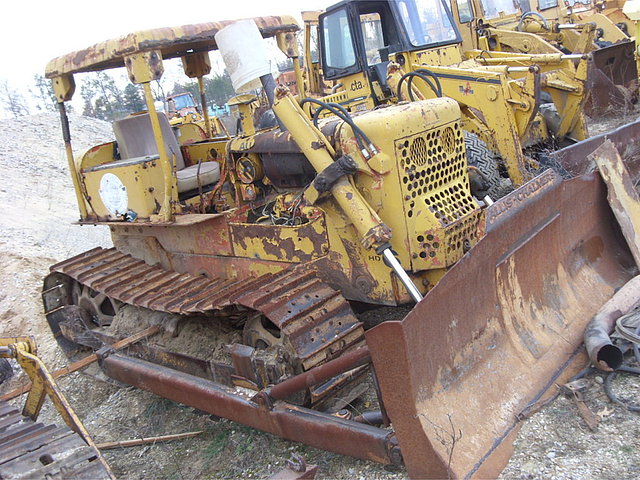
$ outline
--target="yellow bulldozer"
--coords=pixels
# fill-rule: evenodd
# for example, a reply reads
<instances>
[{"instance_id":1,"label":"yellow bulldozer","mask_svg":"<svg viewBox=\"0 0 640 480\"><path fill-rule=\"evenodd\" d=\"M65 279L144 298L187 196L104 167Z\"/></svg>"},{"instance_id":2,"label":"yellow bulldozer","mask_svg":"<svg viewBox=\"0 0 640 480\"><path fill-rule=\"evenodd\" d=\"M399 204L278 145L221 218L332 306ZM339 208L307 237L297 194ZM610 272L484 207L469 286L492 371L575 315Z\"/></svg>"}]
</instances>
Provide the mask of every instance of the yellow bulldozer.
<instances>
[{"instance_id":1,"label":"yellow bulldozer","mask_svg":"<svg viewBox=\"0 0 640 480\"><path fill-rule=\"evenodd\" d=\"M213 414L316 447L385 464L404 464L412 478L494 476L504 467L520 412L541 398L574 360L587 321L637 270L616 224L601 177L586 166L583 147L554 160L568 179L549 169L534 177L522 158L520 121L535 115L535 95L541 80L540 72L508 67L461 70L442 66L433 69L487 102L501 98L513 123L499 126L513 135L508 146L516 160L509 168L519 188L494 203L477 199L472 192L464 131L473 105L457 101L464 92L456 87L441 95L350 113L344 103L331 116L311 118L305 102L273 82L262 38L274 38L283 52L293 58L298 91L304 92L304 74L296 58L298 24L289 16L272 16L237 22L214 22L137 32L53 59L45 69L57 97L70 174L77 197L81 225L108 225L115 247L94 249L52 266L41 293L48 323L64 351L71 355L85 348L96 350L101 368L109 377ZM263 85L277 125L260 129L249 113L257 98L246 92L231 101L240 111L241 128L237 136L181 144L164 114L156 112L150 84L162 76L164 61L180 57L189 75L200 80L210 69L208 52L218 49L234 68L230 74L238 93ZM74 93L75 74L124 67L131 81L143 86L148 111L114 122L115 141L74 153L65 106ZM384 90L384 79L368 77L378 64L363 66L354 52L349 13L340 7L325 14L326 28L338 28L336 35L322 39L325 78L341 76L345 90L364 95L362 100L345 96L353 106ZM411 30L420 17L409 16L382 53L407 66L440 56L460 60L455 36L435 37L439 32ZM116 341L155 324L163 330L143 343L118 349ZM340 411L365 392L371 393L372 410L356 415ZM428 34L441 48L415 54L400 47L425 42ZM456 445L441 439L453 427ZM225 346L215 342L220 330L227 332ZM171 348L175 339L190 335L180 348ZM566 132L581 129L580 117ZM403 0L392 8L416 4ZM342 103L339 90L331 101ZM490 108L483 115L491 123Z\"/></svg>"}]
</instances>

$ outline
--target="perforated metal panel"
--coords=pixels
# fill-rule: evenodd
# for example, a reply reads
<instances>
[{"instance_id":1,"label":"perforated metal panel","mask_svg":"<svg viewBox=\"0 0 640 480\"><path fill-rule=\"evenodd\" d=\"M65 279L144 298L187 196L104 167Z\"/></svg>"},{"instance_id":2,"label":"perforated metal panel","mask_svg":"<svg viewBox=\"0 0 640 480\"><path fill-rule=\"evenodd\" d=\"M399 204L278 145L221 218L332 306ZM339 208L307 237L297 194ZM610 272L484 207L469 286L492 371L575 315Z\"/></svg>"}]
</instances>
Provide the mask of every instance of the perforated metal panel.
<instances>
[{"instance_id":1,"label":"perforated metal panel","mask_svg":"<svg viewBox=\"0 0 640 480\"><path fill-rule=\"evenodd\" d=\"M410 246L413 270L419 270L449 266L457 261L464 253L465 249L477 241L477 228L480 211L470 192L463 132L459 123L455 122L420 134L396 140L396 155L403 195L408 229L411 239Z\"/></svg>"}]
</instances>

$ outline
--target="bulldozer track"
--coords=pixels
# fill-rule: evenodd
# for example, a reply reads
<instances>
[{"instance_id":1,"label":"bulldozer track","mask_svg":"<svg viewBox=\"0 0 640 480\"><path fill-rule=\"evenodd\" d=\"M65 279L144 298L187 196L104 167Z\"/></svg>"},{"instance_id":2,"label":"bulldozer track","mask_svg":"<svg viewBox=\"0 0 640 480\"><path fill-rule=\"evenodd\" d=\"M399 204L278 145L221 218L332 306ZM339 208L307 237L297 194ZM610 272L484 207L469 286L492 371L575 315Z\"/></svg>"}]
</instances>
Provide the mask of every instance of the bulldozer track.
<instances>
[{"instance_id":1,"label":"bulldozer track","mask_svg":"<svg viewBox=\"0 0 640 480\"><path fill-rule=\"evenodd\" d=\"M65 426L47 425L32 420L20 414L19 410L0 400L0 478L5 479L32 478L48 478L52 479L75 478L109 479L113 478L98 459L101 455L97 449L86 444L80 436Z\"/></svg>"},{"instance_id":2,"label":"bulldozer track","mask_svg":"<svg viewBox=\"0 0 640 480\"><path fill-rule=\"evenodd\" d=\"M364 344L364 331L346 299L338 292L317 278L315 272L305 269L289 269L278 273L261 275L255 278L229 279L224 277L212 278L167 270L158 265L151 265L113 249L95 248L52 266L51 281L47 278L43 295L47 318L70 303L68 292L60 292L69 288L66 277L120 302L157 311L183 315L204 314L236 306L261 314L271 322L288 341L303 369L307 370L339 356L346 351ZM342 389L347 382L344 378L336 387ZM321 388L323 399L331 392Z\"/></svg>"}]
</instances>

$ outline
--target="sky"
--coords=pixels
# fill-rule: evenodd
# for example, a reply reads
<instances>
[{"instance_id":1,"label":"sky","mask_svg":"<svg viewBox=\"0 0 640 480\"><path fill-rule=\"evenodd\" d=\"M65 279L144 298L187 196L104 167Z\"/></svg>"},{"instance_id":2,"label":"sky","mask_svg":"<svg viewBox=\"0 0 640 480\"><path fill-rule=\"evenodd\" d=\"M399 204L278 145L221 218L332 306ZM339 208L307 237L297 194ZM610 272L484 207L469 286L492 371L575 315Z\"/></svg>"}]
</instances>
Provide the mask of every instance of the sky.
<instances>
[{"instance_id":1,"label":"sky","mask_svg":"<svg viewBox=\"0 0 640 480\"><path fill-rule=\"evenodd\" d=\"M0 37L2 48L2 61L0 65L0 81L6 80L12 89L18 89L26 98L29 88L33 88L33 78L36 73L43 74L47 62L55 57L87 47L101 41L139 30L154 28L268 15L294 15L301 25L300 10L322 9L334 4L339 0L207 0L170 1L164 0L107 0L103 2L82 0L68 0L60 2L37 0L5 0L0 7L3 19Z\"/></svg>"}]
</instances>

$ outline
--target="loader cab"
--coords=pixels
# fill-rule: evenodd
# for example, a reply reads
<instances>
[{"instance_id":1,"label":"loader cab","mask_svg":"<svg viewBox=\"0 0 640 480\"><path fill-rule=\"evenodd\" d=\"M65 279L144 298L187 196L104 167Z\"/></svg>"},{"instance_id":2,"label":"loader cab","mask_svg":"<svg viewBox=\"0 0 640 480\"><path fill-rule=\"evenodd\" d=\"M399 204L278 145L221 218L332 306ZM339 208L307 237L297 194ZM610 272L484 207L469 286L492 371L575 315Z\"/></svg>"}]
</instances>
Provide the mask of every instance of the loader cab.
<instances>
[{"instance_id":1,"label":"loader cab","mask_svg":"<svg viewBox=\"0 0 640 480\"><path fill-rule=\"evenodd\" d=\"M322 74L326 79L341 82L343 90L336 100L351 111L368 110L391 98L393 94L386 82L387 67L391 60L405 66L413 55L425 52L435 52L442 48L455 47L462 41L447 4L442 0L432 0L358 1L348 0L332 7L319 17Z\"/></svg>"},{"instance_id":2,"label":"loader cab","mask_svg":"<svg viewBox=\"0 0 640 480\"><path fill-rule=\"evenodd\" d=\"M184 123L197 122L202 120L201 109L196 103L191 93L186 92L168 96L165 101L165 111L172 125L176 125Z\"/></svg>"},{"instance_id":3,"label":"loader cab","mask_svg":"<svg viewBox=\"0 0 640 480\"><path fill-rule=\"evenodd\" d=\"M463 50L468 50L482 48L477 39L487 26L510 29L514 28L523 12L531 11L530 0L449 0L455 22L461 33Z\"/></svg>"}]
</instances>

